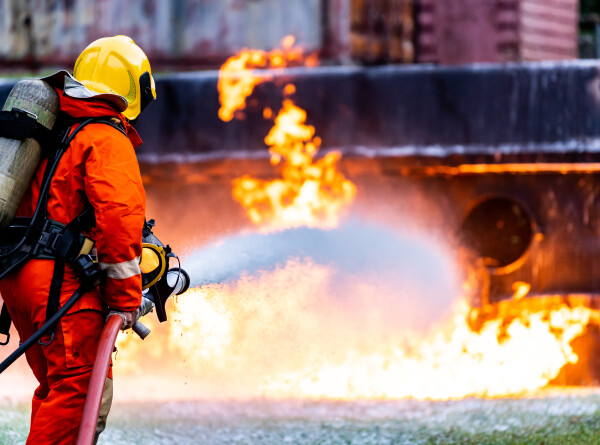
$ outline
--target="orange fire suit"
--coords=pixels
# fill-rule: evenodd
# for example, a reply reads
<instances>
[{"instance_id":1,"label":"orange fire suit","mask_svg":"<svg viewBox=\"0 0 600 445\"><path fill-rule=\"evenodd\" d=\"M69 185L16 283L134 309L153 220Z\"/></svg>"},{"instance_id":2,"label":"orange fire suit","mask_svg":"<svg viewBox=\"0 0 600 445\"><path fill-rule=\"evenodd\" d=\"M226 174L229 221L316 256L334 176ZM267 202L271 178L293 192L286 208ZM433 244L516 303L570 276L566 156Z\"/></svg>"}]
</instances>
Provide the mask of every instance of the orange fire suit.
<instances>
[{"instance_id":1,"label":"orange fire suit","mask_svg":"<svg viewBox=\"0 0 600 445\"><path fill-rule=\"evenodd\" d=\"M71 310L55 327L55 338L48 347L36 344L26 352L26 358L39 384L34 394L32 403L31 426L27 444L74 444L77 436L88 386L107 307L122 311L131 311L139 307L141 299L141 278L139 266L145 210L145 195L134 148L141 143L140 138L124 117L103 101L73 99L58 89L61 111L75 117L109 116L120 119L126 128L127 136L111 126L100 123L89 124L77 134L59 163L51 183L47 209L49 218L66 225L82 212L87 200L95 210L96 226L87 235L94 240L100 265L107 273L107 277L99 287L84 294ZM0 292L21 339L26 340L45 323L49 291L55 261L46 259L33 259L0 281ZM46 163L45 159L40 165L18 211L19 216L32 217L36 205ZM64 304L80 285L71 267L66 265L59 303Z\"/></svg>"}]
</instances>

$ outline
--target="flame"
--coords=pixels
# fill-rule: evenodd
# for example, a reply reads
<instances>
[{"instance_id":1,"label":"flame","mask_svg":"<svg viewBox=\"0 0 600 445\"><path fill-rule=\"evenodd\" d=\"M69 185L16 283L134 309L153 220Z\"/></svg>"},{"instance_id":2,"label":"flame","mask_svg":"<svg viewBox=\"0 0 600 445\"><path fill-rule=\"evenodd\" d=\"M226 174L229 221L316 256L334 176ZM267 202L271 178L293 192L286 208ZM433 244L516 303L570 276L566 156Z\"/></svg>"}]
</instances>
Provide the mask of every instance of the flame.
<instances>
[{"instance_id":1,"label":"flame","mask_svg":"<svg viewBox=\"0 0 600 445\"><path fill-rule=\"evenodd\" d=\"M513 283L512 287L513 293L514 291L513 298L515 300L520 300L524 298L529 292L531 288L531 284L524 282L518 281Z\"/></svg>"},{"instance_id":2,"label":"flame","mask_svg":"<svg viewBox=\"0 0 600 445\"><path fill-rule=\"evenodd\" d=\"M567 363L576 363L578 358L569 344L591 322L598 323L598 313L586 308L562 305L550 310L524 311L511 321L492 319L475 332L468 322L471 309L464 300L458 301L449 317L423 330L404 330L401 312L391 318L392 308L375 298L382 293L381 284L365 282L361 277L350 279L344 291L345 300L333 294L339 280L331 266L317 265L308 260L294 260L274 270L240 278L237 282L192 289L171 309L168 338L156 356L164 360L166 348L174 361L186 359L186 376L195 375L218 390L225 397L319 398L346 400L365 399L403 399L407 398L445 400L471 396L498 397L531 393L546 386ZM131 356L130 349L122 354Z\"/></svg>"},{"instance_id":3,"label":"flame","mask_svg":"<svg viewBox=\"0 0 600 445\"><path fill-rule=\"evenodd\" d=\"M286 36L282 41L282 49L277 49L267 52L261 50L245 49L228 59L222 66L219 72L218 88L221 106L218 113L221 120L228 122L234 118L237 111L245 109L246 105L246 98L251 95L256 85L267 80L268 76L260 76L253 70L268 68L282 68L292 64L300 63L304 57L302 49L294 46L295 40L294 36Z\"/></svg>"},{"instance_id":4,"label":"flame","mask_svg":"<svg viewBox=\"0 0 600 445\"><path fill-rule=\"evenodd\" d=\"M271 162L275 165L282 163L282 179L268 181L246 176L233 180L233 197L246 208L250 220L266 231L302 226L332 228L338 226L340 214L353 202L356 192L356 187L335 168L341 154L332 151L317 161L313 160L320 146L320 139L314 136L315 130L313 126L306 125L306 112L293 104L292 100L286 99L275 121L275 125L264 140L270 148Z\"/></svg>"},{"instance_id":5,"label":"flame","mask_svg":"<svg viewBox=\"0 0 600 445\"><path fill-rule=\"evenodd\" d=\"M342 155L338 152L329 152L322 159L315 160L321 144L320 138L315 135L315 127L306 124L307 114L288 97L296 93L296 87L288 82L283 89L285 99L275 119L273 127L265 138L271 157L271 162L274 166L281 164L282 179L268 181L246 176L233 180L233 197L244 206L251 221L265 231L271 231L302 226L328 228L337 227L341 213L354 201L357 188L338 171L336 165ZM251 70L257 67L283 67L293 61L300 61L303 51L293 46L294 38L288 35L282 42L283 50L274 50L269 53L247 50L229 59L221 68L219 82L221 105L218 116L225 121L231 120L237 111L245 108L246 98L252 93L254 86L266 79ZM273 113L268 107L263 110L263 118L270 119ZM257 63L248 63L255 58Z\"/></svg>"},{"instance_id":6,"label":"flame","mask_svg":"<svg viewBox=\"0 0 600 445\"><path fill-rule=\"evenodd\" d=\"M449 316L434 323L427 319L415 326L406 326L417 317L427 317L429 306L422 295L404 294L386 288L385 280L373 280L366 276L340 275L335 266L315 264L309 259L293 259L277 268L243 276L236 281L191 289L170 309L166 335L154 335L160 342L150 349L158 367L170 363L182 363L176 372L186 376L184 396L239 398L266 397L272 398L385 399L427 399L444 400L468 397L501 397L533 393L548 385L566 364L578 362L570 343L583 333L589 323L599 323L598 311L559 302L550 307L538 307L527 296L532 288L528 282L513 282L511 303L520 305L518 314L508 317L498 314L480 322L492 312L470 307L464 298L457 299ZM233 197L245 207L250 218L261 230L270 231L302 226L334 228L355 197L357 188L335 168L341 154L332 152L316 160L321 143L313 126L307 124L307 113L292 101L296 86L288 84L283 87L283 103L265 140L273 163L281 172L281 178L270 181L246 176L233 180ZM218 81L222 105L218 115L227 122L244 107L255 86L268 78L252 71L256 68L277 68L302 61L291 37L282 41L282 49L268 52L247 50L225 62ZM136 363L136 340L124 335L118 341L127 363ZM477 290L477 271L473 269L473 283L464 283L468 294ZM118 365L115 372L136 372L136 368ZM263 118L270 120L275 112L270 108L263 108ZM173 383L166 390L173 396ZM192 384L194 375L200 380Z\"/></svg>"},{"instance_id":7,"label":"flame","mask_svg":"<svg viewBox=\"0 0 600 445\"><path fill-rule=\"evenodd\" d=\"M419 340L408 349L395 347L385 355L377 352L361 355L351 350L342 364L325 364L294 372L270 382L270 388L278 393L293 397L332 398L338 399L357 398L397 399L407 398L445 400L471 396L498 397L530 393L547 385L566 363L576 363L578 358L568 343L581 333L590 318L590 310L582 308L572 309L561 307L548 314L536 313L512 322L503 333L501 320L490 321L478 332L472 332L465 321L469 306L463 301L459 304L451 324L430 336Z\"/></svg>"}]
</instances>

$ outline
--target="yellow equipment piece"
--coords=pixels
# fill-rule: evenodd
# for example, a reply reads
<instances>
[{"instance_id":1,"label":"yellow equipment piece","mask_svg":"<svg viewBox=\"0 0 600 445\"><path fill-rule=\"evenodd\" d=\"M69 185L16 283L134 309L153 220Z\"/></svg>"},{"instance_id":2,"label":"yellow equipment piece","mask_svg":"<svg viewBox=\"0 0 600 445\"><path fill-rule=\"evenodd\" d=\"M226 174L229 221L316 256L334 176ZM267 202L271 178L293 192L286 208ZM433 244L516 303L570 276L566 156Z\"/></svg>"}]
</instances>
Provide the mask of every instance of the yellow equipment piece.
<instances>
[{"instance_id":1,"label":"yellow equipment piece","mask_svg":"<svg viewBox=\"0 0 600 445\"><path fill-rule=\"evenodd\" d=\"M146 106L156 98L155 82L151 74L150 64L146 55L135 43L130 37L121 35L117 36L101 38L93 42L81 53L76 61L73 76L88 89L98 93L120 95L128 101L128 108L123 112L124 116L130 120L136 119Z\"/></svg>"},{"instance_id":2,"label":"yellow equipment piece","mask_svg":"<svg viewBox=\"0 0 600 445\"><path fill-rule=\"evenodd\" d=\"M166 253L163 247L150 243L142 243L142 254L140 260L140 267L142 274L142 288L146 289L158 282L165 272L167 263L166 258Z\"/></svg>"}]
</instances>

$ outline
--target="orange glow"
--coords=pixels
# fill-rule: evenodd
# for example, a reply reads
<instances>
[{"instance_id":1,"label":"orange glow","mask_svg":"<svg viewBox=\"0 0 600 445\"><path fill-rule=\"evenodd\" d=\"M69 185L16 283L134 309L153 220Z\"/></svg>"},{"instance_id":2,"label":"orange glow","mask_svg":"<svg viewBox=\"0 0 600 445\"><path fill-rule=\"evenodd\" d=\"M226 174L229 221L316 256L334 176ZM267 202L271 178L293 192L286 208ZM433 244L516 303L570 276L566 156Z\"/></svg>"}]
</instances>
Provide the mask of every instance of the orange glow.
<instances>
[{"instance_id":1,"label":"orange glow","mask_svg":"<svg viewBox=\"0 0 600 445\"><path fill-rule=\"evenodd\" d=\"M287 50L293 49L292 48L295 43L295 38L293 35L289 35L285 37L284 37L281 43L282 43L282 47Z\"/></svg>"},{"instance_id":2,"label":"orange glow","mask_svg":"<svg viewBox=\"0 0 600 445\"><path fill-rule=\"evenodd\" d=\"M292 84L286 84L283 91L284 91L284 94L288 96L294 94L296 91L296 87Z\"/></svg>"},{"instance_id":3,"label":"orange glow","mask_svg":"<svg viewBox=\"0 0 600 445\"><path fill-rule=\"evenodd\" d=\"M560 305L550 310L521 311L519 316L511 320L491 319L476 332L467 323L471 309L463 300L457 301L450 316L418 332L404 331L402 313L390 318L388 308L372 300L384 290L384 285L365 282L359 278L349 286L352 290L346 301L327 295L335 276L332 267L296 260L274 270L240 278L237 282L192 289L180 297L178 304L170 307L167 341L151 348L162 361L167 355L186 362L186 375L196 375L203 381L221 383L233 392L226 397L321 398L345 400L364 399L402 399L407 398L445 400L472 396L497 397L531 394L546 386L565 364L578 361L569 343L591 322L598 322L598 314L590 309ZM121 356L131 358L130 345L121 343ZM123 364L117 363L116 370L124 370Z\"/></svg>"},{"instance_id":4,"label":"orange glow","mask_svg":"<svg viewBox=\"0 0 600 445\"><path fill-rule=\"evenodd\" d=\"M421 166L415 166L403 167L404 174L414 173L412 174L423 173L430 176L439 175L448 175L453 176L467 174L471 174L492 173L496 174L507 173L559 173L563 174L572 173L592 173L600 171L600 163L595 162L581 163L549 163L537 162L535 163L521 163L483 164L464 164L456 166L443 166L445 165L423 167Z\"/></svg>"},{"instance_id":5,"label":"orange glow","mask_svg":"<svg viewBox=\"0 0 600 445\"><path fill-rule=\"evenodd\" d=\"M516 300L520 300L524 298L529 292L532 286L528 283L518 281L513 283L512 288L514 293L513 295L513 299Z\"/></svg>"}]
</instances>

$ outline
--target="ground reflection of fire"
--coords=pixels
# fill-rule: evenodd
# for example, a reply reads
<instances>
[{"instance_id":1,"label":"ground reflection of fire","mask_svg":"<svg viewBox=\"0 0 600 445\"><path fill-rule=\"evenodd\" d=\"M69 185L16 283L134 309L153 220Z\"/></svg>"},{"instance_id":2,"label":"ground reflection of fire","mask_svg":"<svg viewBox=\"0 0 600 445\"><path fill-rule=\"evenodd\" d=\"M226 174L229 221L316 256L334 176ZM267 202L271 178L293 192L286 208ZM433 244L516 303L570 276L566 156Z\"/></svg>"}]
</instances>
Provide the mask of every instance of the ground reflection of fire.
<instances>
[{"instance_id":1,"label":"ground reflection of fire","mask_svg":"<svg viewBox=\"0 0 600 445\"><path fill-rule=\"evenodd\" d=\"M597 322L598 313L585 308L557 305L551 309L524 310L509 321L493 317L474 329L472 319L474 313L458 289L444 300L459 299L445 318L410 324L428 309L417 305L425 300L421 294L397 295L398 299L416 303L396 306L380 296L387 293L386 282L370 281L363 275L342 275L344 298L339 298L339 276L334 265L317 263L308 258L291 258L271 269L243 275L234 281L192 288L171 309L167 335L151 352L158 361L168 356L185 362L186 372L207 383L203 395L242 398L264 396L272 398L393 399L451 399L471 396L494 397L532 393L547 385L567 363L576 363L577 357L569 344L592 322ZM330 154L314 161L321 141L306 123L306 114L289 99L295 88L287 85L286 98L265 141L270 148L272 164L282 164L282 179L266 181L245 176L234 181L233 197L242 204L260 232L268 232L302 226L334 229L355 197L356 187L335 169L339 154ZM299 64L302 54L287 37L282 49L270 53L248 50L229 60L222 68L230 73L220 78L221 118L229 122L244 106L256 84L267 79L252 72L253 68L284 66L291 61ZM116 371L133 373L139 340L125 335L120 341L120 355ZM524 307L530 284L518 281L514 286L514 299ZM273 115L271 109L264 109L265 119Z\"/></svg>"}]
</instances>

